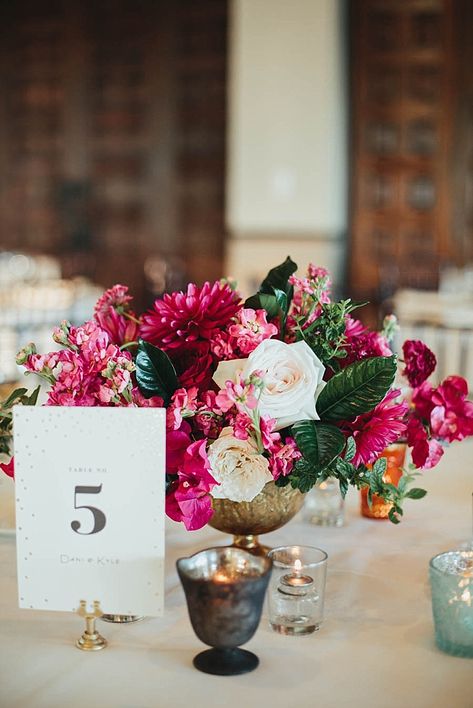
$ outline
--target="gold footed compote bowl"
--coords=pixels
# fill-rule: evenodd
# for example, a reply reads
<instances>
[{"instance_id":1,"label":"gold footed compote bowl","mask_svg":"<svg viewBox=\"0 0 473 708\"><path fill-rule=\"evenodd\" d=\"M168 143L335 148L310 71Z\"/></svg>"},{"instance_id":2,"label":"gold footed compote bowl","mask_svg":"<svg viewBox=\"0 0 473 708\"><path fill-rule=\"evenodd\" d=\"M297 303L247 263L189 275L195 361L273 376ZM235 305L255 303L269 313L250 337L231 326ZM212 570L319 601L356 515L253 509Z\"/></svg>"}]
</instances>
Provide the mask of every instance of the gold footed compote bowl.
<instances>
[{"instance_id":1,"label":"gold footed compote bowl","mask_svg":"<svg viewBox=\"0 0 473 708\"><path fill-rule=\"evenodd\" d=\"M270 548L261 544L258 539L258 535L268 533L281 527L294 517L301 508L304 501L304 496L299 490L293 489L289 484L285 487L279 487L273 482L268 482L261 492L250 502L235 502L224 499L213 499L212 505L215 512L209 522L211 527L234 536L232 546L245 550L255 555L264 556Z\"/></svg>"}]
</instances>

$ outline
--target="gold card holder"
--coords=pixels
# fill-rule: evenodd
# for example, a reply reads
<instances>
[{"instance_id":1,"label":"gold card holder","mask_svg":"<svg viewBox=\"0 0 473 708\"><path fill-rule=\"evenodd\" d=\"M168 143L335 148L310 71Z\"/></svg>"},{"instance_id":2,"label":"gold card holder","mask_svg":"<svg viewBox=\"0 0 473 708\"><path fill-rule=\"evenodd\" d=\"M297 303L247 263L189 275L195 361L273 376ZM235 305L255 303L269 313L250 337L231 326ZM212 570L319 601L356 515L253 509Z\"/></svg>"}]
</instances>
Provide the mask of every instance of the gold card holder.
<instances>
[{"instance_id":1,"label":"gold card holder","mask_svg":"<svg viewBox=\"0 0 473 708\"><path fill-rule=\"evenodd\" d=\"M102 612L99 601L94 601L92 611L87 611L87 601L81 600L77 614L85 619L86 627L84 632L80 638L76 641L75 646L84 651L97 651L107 647L107 641L96 629L96 620L102 616Z\"/></svg>"}]
</instances>

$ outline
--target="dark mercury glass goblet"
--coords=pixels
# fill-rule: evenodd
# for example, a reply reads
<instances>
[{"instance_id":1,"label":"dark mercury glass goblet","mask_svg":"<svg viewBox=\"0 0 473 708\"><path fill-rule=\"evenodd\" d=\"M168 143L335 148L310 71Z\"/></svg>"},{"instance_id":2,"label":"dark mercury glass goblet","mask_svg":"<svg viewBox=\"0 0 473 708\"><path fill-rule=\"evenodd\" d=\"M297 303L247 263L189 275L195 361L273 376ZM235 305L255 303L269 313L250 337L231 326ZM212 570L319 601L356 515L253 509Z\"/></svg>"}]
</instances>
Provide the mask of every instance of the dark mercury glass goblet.
<instances>
[{"instance_id":1,"label":"dark mercury glass goblet","mask_svg":"<svg viewBox=\"0 0 473 708\"><path fill-rule=\"evenodd\" d=\"M193 660L194 666L199 670L207 673L221 675L236 675L254 670L259 664L258 656L249 651L238 648L253 636L259 624L265 594L271 573L272 561L266 557L258 557L237 548L224 547L207 549L177 561L177 570L185 592L190 619L194 630L200 640L213 648L199 653Z\"/></svg>"}]
</instances>

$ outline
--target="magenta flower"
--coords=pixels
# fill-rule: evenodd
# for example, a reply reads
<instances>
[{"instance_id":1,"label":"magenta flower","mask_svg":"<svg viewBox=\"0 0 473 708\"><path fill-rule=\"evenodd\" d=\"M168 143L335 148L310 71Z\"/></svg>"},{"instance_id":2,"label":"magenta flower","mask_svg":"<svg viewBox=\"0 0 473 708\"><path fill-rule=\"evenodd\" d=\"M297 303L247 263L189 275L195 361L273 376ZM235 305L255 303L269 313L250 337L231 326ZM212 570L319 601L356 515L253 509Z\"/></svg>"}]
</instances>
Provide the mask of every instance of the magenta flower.
<instances>
[{"instance_id":1,"label":"magenta flower","mask_svg":"<svg viewBox=\"0 0 473 708\"><path fill-rule=\"evenodd\" d=\"M95 318L100 327L108 333L112 342L120 346L128 343L137 341L139 334L139 326L137 322L111 308L107 314L99 313L95 313Z\"/></svg>"},{"instance_id":2,"label":"magenta flower","mask_svg":"<svg viewBox=\"0 0 473 708\"><path fill-rule=\"evenodd\" d=\"M473 403L465 399L468 394L467 382L462 377L450 376L432 392L432 402L434 406L430 414L430 420L432 432L435 437L451 442L457 440L462 441L465 437L473 435Z\"/></svg>"},{"instance_id":3,"label":"magenta flower","mask_svg":"<svg viewBox=\"0 0 473 708\"><path fill-rule=\"evenodd\" d=\"M346 319L346 327L345 332L346 342L344 346L346 356L338 360L339 365L343 368L356 361L379 356L391 356L392 352L389 346L387 339L380 333L365 329L361 323L357 320L348 316Z\"/></svg>"},{"instance_id":4,"label":"magenta flower","mask_svg":"<svg viewBox=\"0 0 473 708\"><path fill-rule=\"evenodd\" d=\"M267 322L266 313L264 310L254 310L250 308L242 308L236 316L236 323L231 325L228 329L230 337L230 341L234 342L232 350L239 349L239 355L244 356L250 354L262 341L278 334L278 328L273 324Z\"/></svg>"},{"instance_id":5,"label":"magenta flower","mask_svg":"<svg viewBox=\"0 0 473 708\"><path fill-rule=\"evenodd\" d=\"M355 439L356 447L356 453L353 459L353 465L368 464L374 462L388 445L398 440L406 430L404 419L408 410L406 401L396 402L400 394L400 390L391 390L379 404L372 411L359 416L351 423L347 424L346 428Z\"/></svg>"},{"instance_id":6,"label":"magenta flower","mask_svg":"<svg viewBox=\"0 0 473 708\"><path fill-rule=\"evenodd\" d=\"M175 354L171 350L169 353L175 366L181 386L185 388L195 386L200 390L204 390L209 387L212 377L214 366L214 362L207 342L199 342L194 347Z\"/></svg>"},{"instance_id":7,"label":"magenta flower","mask_svg":"<svg viewBox=\"0 0 473 708\"><path fill-rule=\"evenodd\" d=\"M209 473L210 466L206 451L206 441L202 440L190 444L185 452L181 466L177 473L178 477L166 499L166 513L174 520L183 522L187 530L196 530L206 525L213 513L211 500L209 493L217 483L213 476Z\"/></svg>"},{"instance_id":8,"label":"magenta flower","mask_svg":"<svg viewBox=\"0 0 473 708\"><path fill-rule=\"evenodd\" d=\"M176 474L181 466L183 465L185 454L191 443L190 432L190 427L187 422L183 422L181 428L177 430L171 430L167 429L166 436L166 469L169 474Z\"/></svg>"},{"instance_id":9,"label":"magenta flower","mask_svg":"<svg viewBox=\"0 0 473 708\"><path fill-rule=\"evenodd\" d=\"M444 451L442 446L436 439L429 439L427 430L419 419L414 417L409 419L407 427L407 440L408 446L412 448L412 460L415 466L420 469L430 469L437 465L441 458Z\"/></svg>"},{"instance_id":10,"label":"magenta flower","mask_svg":"<svg viewBox=\"0 0 473 708\"><path fill-rule=\"evenodd\" d=\"M407 377L410 385L414 388L420 386L430 375L435 369L437 362L435 355L421 340L406 340L403 345L403 351L405 367L402 373Z\"/></svg>"},{"instance_id":11,"label":"magenta flower","mask_svg":"<svg viewBox=\"0 0 473 708\"><path fill-rule=\"evenodd\" d=\"M201 289L194 284L189 284L186 292L180 292L164 295L162 300L156 300L153 309L144 315L141 327L141 337L164 350L190 348L199 341L212 339L217 330L226 328L235 316L240 308L240 297L227 284L223 284L218 281L212 285L206 281Z\"/></svg>"},{"instance_id":12,"label":"magenta flower","mask_svg":"<svg viewBox=\"0 0 473 708\"><path fill-rule=\"evenodd\" d=\"M14 478L14 458L12 457L8 463L0 463L0 469L8 476L12 478Z\"/></svg>"}]
</instances>

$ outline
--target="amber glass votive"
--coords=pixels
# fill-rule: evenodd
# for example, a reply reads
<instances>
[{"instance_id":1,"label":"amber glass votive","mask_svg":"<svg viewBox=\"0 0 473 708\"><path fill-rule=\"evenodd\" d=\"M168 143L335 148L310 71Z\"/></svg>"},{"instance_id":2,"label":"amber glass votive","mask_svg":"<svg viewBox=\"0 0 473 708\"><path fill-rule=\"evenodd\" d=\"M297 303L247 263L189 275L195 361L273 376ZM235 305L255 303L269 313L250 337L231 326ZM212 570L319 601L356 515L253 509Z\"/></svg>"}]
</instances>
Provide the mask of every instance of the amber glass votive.
<instances>
[{"instance_id":1,"label":"amber glass votive","mask_svg":"<svg viewBox=\"0 0 473 708\"><path fill-rule=\"evenodd\" d=\"M383 479L385 482L397 485L402 475L406 454L407 447L405 443L396 443L387 447L380 456L387 460L387 467ZM361 512L364 517L375 519L387 519L393 504L373 493L371 509L368 503L368 488L366 487L361 489L360 493L361 497Z\"/></svg>"}]
</instances>

